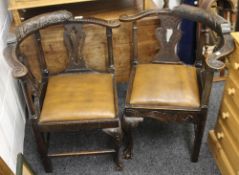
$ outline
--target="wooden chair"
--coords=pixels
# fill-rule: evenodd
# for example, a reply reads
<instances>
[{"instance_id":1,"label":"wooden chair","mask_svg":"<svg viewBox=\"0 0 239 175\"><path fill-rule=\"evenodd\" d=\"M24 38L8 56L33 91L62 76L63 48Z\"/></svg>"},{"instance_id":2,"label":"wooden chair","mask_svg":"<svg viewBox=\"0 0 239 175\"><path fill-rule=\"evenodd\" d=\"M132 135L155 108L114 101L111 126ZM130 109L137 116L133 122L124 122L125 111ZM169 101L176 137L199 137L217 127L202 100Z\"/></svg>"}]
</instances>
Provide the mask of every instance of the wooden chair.
<instances>
[{"instance_id":1,"label":"wooden chair","mask_svg":"<svg viewBox=\"0 0 239 175\"><path fill-rule=\"evenodd\" d=\"M124 111L123 124L126 135L127 146L124 152L125 158L132 158L133 141L132 134L132 129L136 127L145 118L150 118L165 122L190 122L194 124L195 128L195 137L191 159L194 163L198 160L199 153L203 135L207 114L209 97L211 89L214 71L222 69L225 65L221 60L234 49L233 41L230 35L230 25L222 18L209 13L202 9L186 5L180 5L172 9L150 10L142 12L132 16L122 15L119 21L126 22L132 22L132 69L130 77ZM182 18L198 22L209 27L218 34L218 44L214 51L211 55L205 55L204 59L197 61L197 64L193 66L183 64L177 55L177 44L180 39L181 34L180 27L180 22ZM160 43L160 48L153 58L151 63L147 64L139 64L140 56L138 55L137 34L138 27L136 22L147 17L156 19L161 21L159 25L156 29L155 34L157 39Z\"/></svg>"},{"instance_id":2,"label":"wooden chair","mask_svg":"<svg viewBox=\"0 0 239 175\"><path fill-rule=\"evenodd\" d=\"M113 154L118 168L122 168L119 157L119 151L121 143L122 135L118 109L117 94L114 75L114 64L112 42L112 28L119 27L120 23L116 21L109 21L93 18L74 17L69 11L57 11L56 12L48 13L34 17L26 21L16 29L15 35L16 39L9 43L5 51L6 58L13 70L13 76L20 81L30 115L30 119L36 140L38 151L39 152L46 172L52 172L52 167L49 157L91 155L102 154ZM44 137L48 134L54 132L69 132L82 130L83 129L102 129L104 132L112 137L114 141L114 145L112 149L91 150L87 151L73 152L49 153L48 150L49 137ZM64 27L63 39L69 58L64 70L56 73L49 72L44 50L41 40L42 29L55 25ZM108 56L106 60L107 68L103 71L98 71L91 68L87 65L83 55L83 48L85 40L87 36L84 31L85 24L89 28L95 25L105 28L106 38L106 45L108 49ZM41 71L40 80L34 75L30 66L30 62L22 51L21 44L29 35L33 36L35 42L37 46L37 57ZM30 50L35 48L33 46Z\"/></svg>"}]
</instances>

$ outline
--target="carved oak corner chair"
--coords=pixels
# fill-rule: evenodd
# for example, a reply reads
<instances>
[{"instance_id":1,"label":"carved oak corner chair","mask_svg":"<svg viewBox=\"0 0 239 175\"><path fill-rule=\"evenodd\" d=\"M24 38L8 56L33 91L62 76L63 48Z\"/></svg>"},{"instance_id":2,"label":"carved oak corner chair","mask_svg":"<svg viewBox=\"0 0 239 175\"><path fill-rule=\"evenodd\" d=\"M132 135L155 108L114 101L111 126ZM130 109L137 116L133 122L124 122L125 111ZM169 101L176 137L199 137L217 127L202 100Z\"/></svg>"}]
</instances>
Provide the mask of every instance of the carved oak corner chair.
<instances>
[{"instance_id":1,"label":"carved oak corner chair","mask_svg":"<svg viewBox=\"0 0 239 175\"><path fill-rule=\"evenodd\" d=\"M70 12L66 11L55 11L57 12L48 13L34 17L26 21L16 29L15 33L16 41L9 43L5 51L7 60L13 69L13 76L20 80L27 105L33 130L43 165L46 172L52 172L52 166L49 158L51 157L90 155L105 154L113 154L118 169L121 168L119 153L122 137L121 125L118 110L117 94L114 73L114 65L112 41L112 29L120 26L119 21L109 21L93 18L74 18ZM44 137L53 132L68 132L81 130L83 129L102 129L104 132L112 137L114 141L112 149L92 150L68 153L70 152L52 153L48 152L49 137ZM68 53L68 62L63 72L53 73L49 72L41 39L41 29L56 25L64 26L64 36L62 36ZM105 28L108 52L107 53L108 57L106 61L107 67L105 71L97 71L89 67L86 63L82 53L84 42L87 36L83 30L85 25L91 26L96 25ZM41 76L40 81L34 75L30 67L30 63L21 49L20 45L29 35L33 36L37 46L38 57L33 59L38 60L40 66Z\"/></svg>"},{"instance_id":2,"label":"carved oak corner chair","mask_svg":"<svg viewBox=\"0 0 239 175\"><path fill-rule=\"evenodd\" d=\"M202 9L182 4L172 9L150 10L142 12L132 16L122 15L119 20L125 22L132 22L132 69L129 81L129 85L126 98L124 115L123 120L123 129L125 130L126 148L124 151L125 158L132 158L133 140L132 133L132 129L136 127L145 118L150 118L165 122L190 122L194 124L195 132L195 136L191 158L191 161L195 162L198 160L207 114L209 97L211 89L214 71L222 69L225 65L221 60L232 51L234 47L233 41L230 35L230 25L222 18L209 13ZM183 64L177 55L177 44L180 39L181 34L180 27L180 22L182 18L198 22L210 28L218 34L218 43L212 54L206 56L201 54L200 58L194 66ZM156 29L155 35L160 44L160 48L155 55L152 62L148 64L139 64L140 56L138 56L137 33L138 27L137 23L139 20L147 17L156 20L160 21L159 25Z\"/></svg>"}]
</instances>

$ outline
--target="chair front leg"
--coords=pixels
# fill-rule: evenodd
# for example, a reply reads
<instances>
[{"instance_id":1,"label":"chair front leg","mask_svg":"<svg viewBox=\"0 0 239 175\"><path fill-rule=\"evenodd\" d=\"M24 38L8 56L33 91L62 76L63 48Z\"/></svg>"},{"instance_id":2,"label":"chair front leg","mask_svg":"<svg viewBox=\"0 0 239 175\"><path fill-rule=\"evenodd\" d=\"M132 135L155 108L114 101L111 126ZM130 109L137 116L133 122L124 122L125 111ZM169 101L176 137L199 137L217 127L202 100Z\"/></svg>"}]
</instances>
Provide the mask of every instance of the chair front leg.
<instances>
[{"instance_id":1,"label":"chair front leg","mask_svg":"<svg viewBox=\"0 0 239 175\"><path fill-rule=\"evenodd\" d=\"M195 137L194 142L193 149L191 157L191 161L193 162L197 162L198 160L199 155L202 142L202 138L203 138L204 131L207 115L207 109L204 110L198 115L197 116L195 127Z\"/></svg>"},{"instance_id":2,"label":"chair front leg","mask_svg":"<svg viewBox=\"0 0 239 175\"><path fill-rule=\"evenodd\" d=\"M124 159L132 159L133 144L132 129L130 126L125 126L124 129L124 133L125 147L123 153Z\"/></svg>"},{"instance_id":3,"label":"chair front leg","mask_svg":"<svg viewBox=\"0 0 239 175\"><path fill-rule=\"evenodd\" d=\"M133 142L132 129L137 127L140 122L143 122L143 118L141 117L130 117L124 116L123 119L123 124L124 136L125 144L125 148L123 152L125 160L126 159L132 159L133 155L133 144L134 144Z\"/></svg>"},{"instance_id":4,"label":"chair front leg","mask_svg":"<svg viewBox=\"0 0 239 175\"><path fill-rule=\"evenodd\" d=\"M122 139L123 137L121 125L117 128L113 128L103 129L103 133L104 132L109 135L113 138L114 144L115 153L113 155L114 161L116 164L117 171L118 170L122 170L123 168L123 167L120 154L121 153L120 150L122 143Z\"/></svg>"},{"instance_id":5,"label":"chair front leg","mask_svg":"<svg viewBox=\"0 0 239 175\"><path fill-rule=\"evenodd\" d=\"M40 132L37 122L37 120L33 119L32 120L32 128L34 133L37 146L38 151L40 155L42 162L44 168L47 173L51 173L52 171L52 165L50 160L48 156L47 157L48 148L46 142L45 142L43 133Z\"/></svg>"},{"instance_id":6,"label":"chair front leg","mask_svg":"<svg viewBox=\"0 0 239 175\"><path fill-rule=\"evenodd\" d=\"M122 133L120 134L115 135L114 139L115 151L116 151L114 155L114 160L117 166L117 168L116 166L117 170L121 170L123 169L123 165L122 164L120 150L122 143Z\"/></svg>"}]
</instances>

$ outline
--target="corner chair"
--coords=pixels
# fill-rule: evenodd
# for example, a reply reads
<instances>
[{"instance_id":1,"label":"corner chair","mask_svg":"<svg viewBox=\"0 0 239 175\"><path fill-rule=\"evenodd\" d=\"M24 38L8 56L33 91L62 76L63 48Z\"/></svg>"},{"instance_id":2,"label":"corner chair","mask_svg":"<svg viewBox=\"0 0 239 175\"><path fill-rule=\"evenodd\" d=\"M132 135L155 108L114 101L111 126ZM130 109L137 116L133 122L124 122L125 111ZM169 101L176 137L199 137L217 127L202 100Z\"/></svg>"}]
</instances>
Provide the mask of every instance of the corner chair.
<instances>
[{"instance_id":1,"label":"corner chair","mask_svg":"<svg viewBox=\"0 0 239 175\"><path fill-rule=\"evenodd\" d=\"M31 123L37 146L44 168L46 172L52 172L51 157L75 156L88 155L113 154L118 169L122 168L119 154L122 137L121 125L118 108L117 93L114 72L114 65L112 37L112 29L120 26L119 21L110 21L94 18L75 17L69 12L63 10L44 14L28 19L15 29L15 33L13 38L5 50L5 55L8 62L12 69L12 73L15 78L19 80L24 95L28 110L30 123ZM48 152L49 135L54 132L75 132L81 130L88 130L93 129L101 130L113 139L113 144L111 149L86 150L71 152ZM63 70L56 72L50 72L42 42L42 30L52 26L63 27L62 42L64 43L67 54L68 60ZM83 54L83 47L87 36L84 31L84 25L102 27L105 31L105 36L106 56L106 67L104 71L95 70L88 65ZM40 73L39 77L36 76L30 66L31 62L22 50L21 45L29 36L32 36L36 46L37 56L33 58L38 62ZM28 49L34 49L34 46ZM50 28L47 32L51 32Z\"/></svg>"},{"instance_id":2,"label":"corner chair","mask_svg":"<svg viewBox=\"0 0 239 175\"><path fill-rule=\"evenodd\" d=\"M131 16L123 15L119 18L121 22L132 22L132 56L131 65L132 69L129 80L123 120L123 126L125 133L126 147L124 151L124 155L126 159L132 158L133 148L133 141L132 130L138 126L145 119L150 118L162 122L178 122L176 123L188 122L194 124L195 135L191 157L191 162L197 162L199 154L207 116L209 98L211 90L214 72L223 69L225 65L223 61L226 55L232 52L234 48L233 38L230 35L230 24L223 18L199 8L183 4L171 9L165 9L147 10ZM200 54L196 60L195 65L185 65L180 59L177 54L177 44L181 38L180 23L182 19L186 19L197 22L200 25L211 28L218 35L217 44L212 54L206 55ZM141 20L145 20L150 18L159 21L159 25L156 27L155 36L159 43L159 50L156 50L151 62L141 64L140 61L145 59L139 55L138 46L138 37L137 32L139 28L137 24Z\"/></svg>"}]
</instances>

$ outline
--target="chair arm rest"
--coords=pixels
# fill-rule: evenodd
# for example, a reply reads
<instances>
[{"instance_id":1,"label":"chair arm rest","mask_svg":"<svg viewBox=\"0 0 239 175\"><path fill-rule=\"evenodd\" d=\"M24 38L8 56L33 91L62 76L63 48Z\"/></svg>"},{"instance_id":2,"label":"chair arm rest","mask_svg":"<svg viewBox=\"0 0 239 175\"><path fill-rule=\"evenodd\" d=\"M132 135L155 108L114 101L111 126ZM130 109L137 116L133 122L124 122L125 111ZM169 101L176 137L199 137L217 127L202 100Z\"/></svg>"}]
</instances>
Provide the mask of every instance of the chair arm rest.
<instances>
[{"instance_id":1,"label":"chair arm rest","mask_svg":"<svg viewBox=\"0 0 239 175\"><path fill-rule=\"evenodd\" d=\"M234 43L233 38L229 35L231 34L224 34L224 42L222 47L220 47L220 49L214 52L206 58L206 63L208 67L214 70L220 70L224 68L225 67L225 63L220 59L226 58L224 57L228 55L234 50Z\"/></svg>"},{"instance_id":2,"label":"chair arm rest","mask_svg":"<svg viewBox=\"0 0 239 175\"><path fill-rule=\"evenodd\" d=\"M213 53L206 58L206 63L208 67L214 70L219 70L224 68L225 64L220 60L224 58L224 57L232 52L234 48L234 43L232 37L230 36L231 28L230 30L230 25L225 19L220 16L205 10L205 9L200 8L183 4L182 4L170 10L171 9L160 9L150 10L144 11L135 15L130 16L124 15L120 16L120 21L127 22L137 21L138 20L145 17L150 16L165 15L163 14L178 16L178 17L201 23L206 26L210 28L217 33L218 37L219 37L219 41L217 46Z\"/></svg>"},{"instance_id":3,"label":"chair arm rest","mask_svg":"<svg viewBox=\"0 0 239 175\"><path fill-rule=\"evenodd\" d=\"M27 76L28 70L17 58L16 53L16 44L9 44L4 50L4 55L6 60L8 64L12 69L12 73L13 77L18 78L18 79L25 76L26 74Z\"/></svg>"},{"instance_id":4,"label":"chair arm rest","mask_svg":"<svg viewBox=\"0 0 239 175\"><path fill-rule=\"evenodd\" d=\"M30 34L38 30L46 27L51 25L63 23L73 18L73 17L72 13L65 10L61 10L59 11L51 12L36 16L25 21L18 27L16 29L15 34L16 32L16 37L18 42L25 38L26 37Z\"/></svg>"},{"instance_id":5,"label":"chair arm rest","mask_svg":"<svg viewBox=\"0 0 239 175\"><path fill-rule=\"evenodd\" d=\"M119 18L120 21L123 22L131 22L139 20L145 17L154 16L165 13L167 13L170 11L167 9L152 9L154 10L150 9L152 10L145 10L136 14L130 16L126 14L121 15Z\"/></svg>"},{"instance_id":6,"label":"chair arm rest","mask_svg":"<svg viewBox=\"0 0 239 175\"><path fill-rule=\"evenodd\" d=\"M80 23L78 22L83 23L94 24L99 25L104 27L115 28L116 28L120 26L120 22L117 20L106 20L98 18L90 17L85 18L82 16L75 16L74 19L69 20L69 22L76 23Z\"/></svg>"},{"instance_id":7,"label":"chair arm rest","mask_svg":"<svg viewBox=\"0 0 239 175\"><path fill-rule=\"evenodd\" d=\"M214 70L220 70L224 68L225 66L224 62L220 60L222 59L229 54L234 50L234 43L230 33L231 32L230 25L225 19L218 15L209 12L201 8L198 8L186 5L183 5L176 7L173 9L173 13L190 20L200 22L204 25L208 26L209 27L217 33L219 38L219 42L216 48L213 53L209 55L206 59L206 63L208 67Z\"/></svg>"},{"instance_id":8,"label":"chair arm rest","mask_svg":"<svg viewBox=\"0 0 239 175\"><path fill-rule=\"evenodd\" d=\"M201 22L206 25L207 25L211 28L217 32L221 32L220 24L227 23L227 22L225 19L218 15L216 15L205 10L204 9L188 5L182 4L178 6L177 6L172 9L160 9L146 10L131 16L125 15L121 15L119 19L123 22L129 22L136 21L142 18L150 16L162 15L166 14L167 15L172 15L176 16L197 22Z\"/></svg>"},{"instance_id":9,"label":"chair arm rest","mask_svg":"<svg viewBox=\"0 0 239 175\"><path fill-rule=\"evenodd\" d=\"M188 5L182 4L183 5L176 6L172 11L173 14L183 18L197 22L199 22L209 27L219 34L228 33L232 32L231 31L229 23L222 17L218 15L204 9Z\"/></svg>"}]
</instances>

